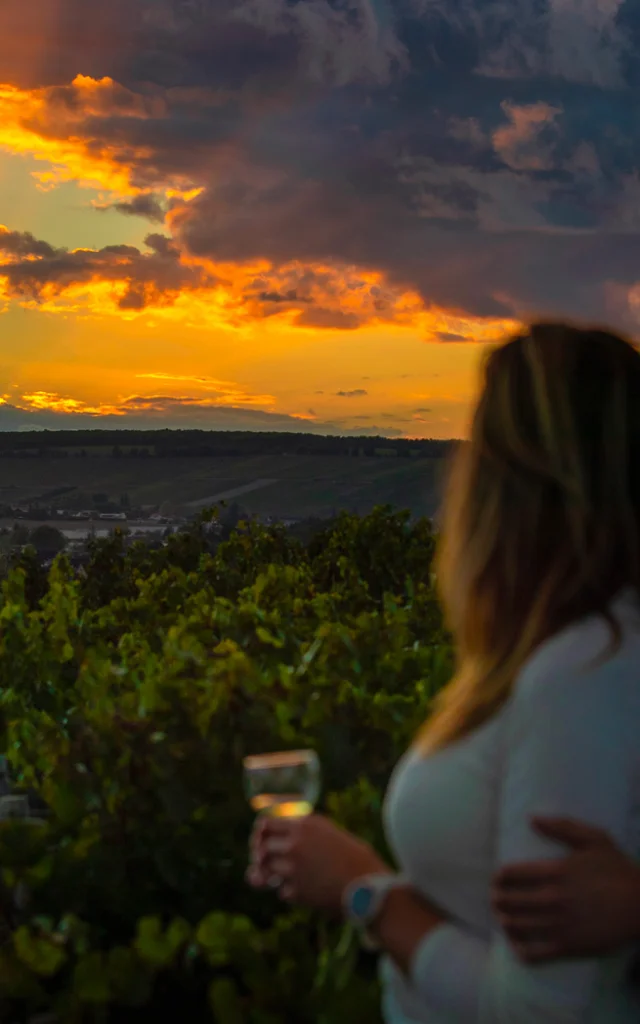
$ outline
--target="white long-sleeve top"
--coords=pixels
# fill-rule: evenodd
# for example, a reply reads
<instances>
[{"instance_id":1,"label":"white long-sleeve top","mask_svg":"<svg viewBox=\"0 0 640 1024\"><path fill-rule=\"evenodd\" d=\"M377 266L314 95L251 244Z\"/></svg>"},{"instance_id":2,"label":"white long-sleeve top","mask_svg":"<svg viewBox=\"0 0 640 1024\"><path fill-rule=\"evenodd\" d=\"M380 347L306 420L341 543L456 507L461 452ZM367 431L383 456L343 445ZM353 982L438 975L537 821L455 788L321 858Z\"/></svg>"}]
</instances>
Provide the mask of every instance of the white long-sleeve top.
<instances>
[{"instance_id":1,"label":"white long-sleeve top","mask_svg":"<svg viewBox=\"0 0 640 1024\"><path fill-rule=\"evenodd\" d=\"M603 958L529 966L518 961L495 921L490 904L490 886L495 871L504 864L566 855L564 848L535 834L529 825L532 814L545 814L576 818L606 829L626 852L640 857L640 605L636 593L626 590L611 606L623 629L622 645L611 658L594 667L593 660L604 653L612 637L604 619L594 616L573 625L539 647L521 671L510 700L497 715L471 735L428 757L410 751L394 772L385 803L385 826L400 869L416 888L447 914L449 921L430 932L416 950L408 979L387 958L382 962L386 1024L640 1024L640 995L626 981L627 967L636 950L628 949Z\"/></svg>"}]
</instances>

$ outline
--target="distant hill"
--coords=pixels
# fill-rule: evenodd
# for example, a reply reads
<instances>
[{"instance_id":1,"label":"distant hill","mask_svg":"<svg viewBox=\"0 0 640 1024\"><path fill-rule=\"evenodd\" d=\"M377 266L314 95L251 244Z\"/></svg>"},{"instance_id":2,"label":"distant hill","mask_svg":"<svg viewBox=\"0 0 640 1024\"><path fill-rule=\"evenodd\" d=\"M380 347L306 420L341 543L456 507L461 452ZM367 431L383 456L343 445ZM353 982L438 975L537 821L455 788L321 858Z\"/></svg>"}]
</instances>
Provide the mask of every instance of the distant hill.
<instances>
[{"instance_id":1,"label":"distant hill","mask_svg":"<svg viewBox=\"0 0 640 1024\"><path fill-rule=\"evenodd\" d=\"M304 454L387 455L392 451L403 457L419 456L438 457L447 453L456 442L451 440L393 438L352 435L340 436L285 432L183 430L30 430L0 431L0 452L18 455L53 453L60 455L73 455L83 450L104 453L105 449L120 448L120 454L129 454L132 449L144 449L146 454L158 457L179 456L284 454Z\"/></svg>"},{"instance_id":2,"label":"distant hill","mask_svg":"<svg viewBox=\"0 0 640 1024\"><path fill-rule=\"evenodd\" d=\"M191 431L43 431L0 434L0 505L45 501L67 510L94 507L97 494L126 506L179 506L187 511L222 501L237 501L248 513L285 518L327 517L342 509L364 513L380 503L410 509L415 515L433 515L438 506L442 471L455 442L391 440L385 438L323 437L312 435Z\"/></svg>"}]
</instances>

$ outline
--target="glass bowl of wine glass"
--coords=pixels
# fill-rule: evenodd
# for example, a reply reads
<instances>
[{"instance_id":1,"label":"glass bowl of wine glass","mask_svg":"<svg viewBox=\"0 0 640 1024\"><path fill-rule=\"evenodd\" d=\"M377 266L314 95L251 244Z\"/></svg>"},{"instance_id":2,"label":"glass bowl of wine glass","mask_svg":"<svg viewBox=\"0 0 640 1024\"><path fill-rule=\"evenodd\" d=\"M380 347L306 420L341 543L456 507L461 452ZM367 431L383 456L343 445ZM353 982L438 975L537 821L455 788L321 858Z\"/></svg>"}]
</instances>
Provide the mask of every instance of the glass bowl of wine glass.
<instances>
[{"instance_id":1,"label":"glass bowl of wine glass","mask_svg":"<svg viewBox=\"0 0 640 1024\"><path fill-rule=\"evenodd\" d=\"M243 761L245 793L252 808L258 813L278 817L300 817L312 813L320 795L321 773L318 755L312 750L296 750L246 756Z\"/></svg>"}]
</instances>

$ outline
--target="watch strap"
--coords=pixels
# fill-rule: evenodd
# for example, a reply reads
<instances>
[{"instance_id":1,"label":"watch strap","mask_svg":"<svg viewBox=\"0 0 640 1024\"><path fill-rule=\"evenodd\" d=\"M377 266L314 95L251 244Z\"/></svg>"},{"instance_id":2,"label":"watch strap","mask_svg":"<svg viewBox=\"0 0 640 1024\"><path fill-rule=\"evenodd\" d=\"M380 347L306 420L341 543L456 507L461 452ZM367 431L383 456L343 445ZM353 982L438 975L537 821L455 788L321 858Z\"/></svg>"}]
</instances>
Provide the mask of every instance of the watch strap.
<instances>
[{"instance_id":1,"label":"watch strap","mask_svg":"<svg viewBox=\"0 0 640 1024\"><path fill-rule=\"evenodd\" d=\"M377 950L379 946L371 934L371 927L375 922L382 910L388 894L395 889L408 887L409 883L405 875L388 872L383 874L368 875L355 879L346 889L343 896L343 907L347 918L359 932L362 945L369 950ZM361 893L369 896L369 905L365 912L357 911L355 905Z\"/></svg>"}]
</instances>

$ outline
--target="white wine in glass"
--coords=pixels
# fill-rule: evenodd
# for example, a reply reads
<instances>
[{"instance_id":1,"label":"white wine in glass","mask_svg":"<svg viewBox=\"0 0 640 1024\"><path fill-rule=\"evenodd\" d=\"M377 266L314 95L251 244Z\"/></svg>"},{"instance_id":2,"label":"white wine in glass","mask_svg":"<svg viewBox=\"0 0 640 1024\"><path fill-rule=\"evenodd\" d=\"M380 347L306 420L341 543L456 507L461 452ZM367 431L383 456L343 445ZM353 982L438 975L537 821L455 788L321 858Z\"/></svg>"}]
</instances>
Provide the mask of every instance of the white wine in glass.
<instances>
[{"instance_id":1,"label":"white wine in glass","mask_svg":"<svg viewBox=\"0 0 640 1024\"><path fill-rule=\"evenodd\" d=\"M300 750L248 756L243 760L245 789L250 805L256 812L278 817L300 817L312 813L320 793L320 764L316 753L311 750Z\"/></svg>"}]
</instances>

